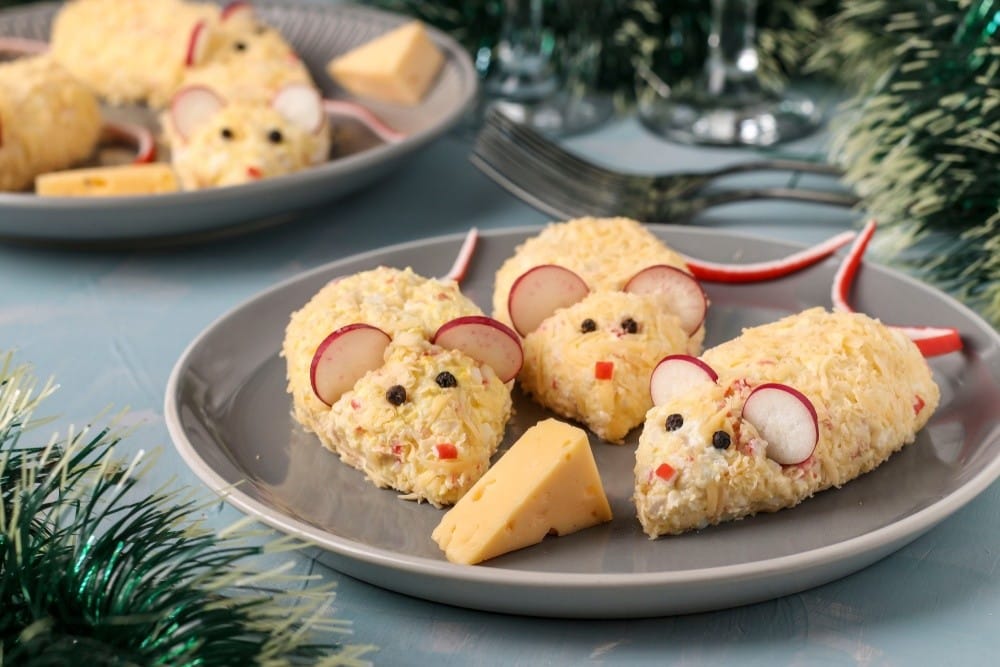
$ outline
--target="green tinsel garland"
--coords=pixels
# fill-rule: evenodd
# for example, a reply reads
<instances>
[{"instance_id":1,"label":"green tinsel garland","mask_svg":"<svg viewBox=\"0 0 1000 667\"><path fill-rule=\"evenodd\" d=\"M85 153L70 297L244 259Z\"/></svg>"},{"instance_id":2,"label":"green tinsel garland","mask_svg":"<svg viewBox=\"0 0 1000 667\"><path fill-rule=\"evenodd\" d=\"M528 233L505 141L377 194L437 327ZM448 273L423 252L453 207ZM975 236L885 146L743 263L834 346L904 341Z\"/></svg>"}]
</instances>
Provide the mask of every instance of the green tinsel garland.
<instances>
[{"instance_id":1,"label":"green tinsel garland","mask_svg":"<svg viewBox=\"0 0 1000 667\"><path fill-rule=\"evenodd\" d=\"M330 589L291 591L291 584L303 585L305 577L286 577L278 571L254 572L243 563L252 556L296 547L290 540L277 540L260 547L250 544L247 530L208 531L191 518L203 507L179 490L139 496L133 490L141 473L138 456L129 466L116 459L114 450L122 435L107 428L90 435L86 430L40 444L21 443L23 436L43 422L32 417L41 402L51 393L51 385L38 389L26 365L15 366L10 354L0 354L0 664L117 666L162 665L368 665L363 656L373 647L354 645L323 645L313 642L316 631L345 631L347 622L329 618Z\"/></svg>"},{"instance_id":2,"label":"green tinsel garland","mask_svg":"<svg viewBox=\"0 0 1000 667\"><path fill-rule=\"evenodd\" d=\"M813 60L828 71L845 73L858 92L835 123L833 156L846 170L845 180L854 187L883 230L876 252L925 280L947 290L984 315L996 327L1000 328L1000 19L1000 0L870 0L844 2L842 11L831 23L831 38Z\"/></svg>"}]
</instances>

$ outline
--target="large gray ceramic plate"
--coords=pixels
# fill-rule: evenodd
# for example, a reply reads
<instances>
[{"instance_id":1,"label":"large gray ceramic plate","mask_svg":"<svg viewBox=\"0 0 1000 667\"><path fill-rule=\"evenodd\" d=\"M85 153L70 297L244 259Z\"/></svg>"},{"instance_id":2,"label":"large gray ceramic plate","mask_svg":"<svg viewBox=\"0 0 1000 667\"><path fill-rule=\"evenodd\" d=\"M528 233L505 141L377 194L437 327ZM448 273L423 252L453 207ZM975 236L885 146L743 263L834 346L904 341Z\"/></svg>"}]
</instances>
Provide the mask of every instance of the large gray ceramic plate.
<instances>
[{"instance_id":1,"label":"large gray ceramic plate","mask_svg":"<svg viewBox=\"0 0 1000 667\"><path fill-rule=\"evenodd\" d=\"M447 57L442 71L422 104L411 108L364 102L390 125L409 135L397 144L383 144L353 122L339 122L338 157L311 169L242 186L150 196L89 198L47 198L24 193L0 193L0 238L48 242L93 243L181 242L241 232L291 219L299 211L328 202L377 182L379 178L400 166L421 147L455 124L475 98L478 77L468 55L452 38L433 29L431 36ZM298 51L327 97L349 98L325 73L325 64L332 58L389 30L410 19L389 13L337 3L297 3L277 0L254 0L254 7L265 21L279 29ZM0 35L47 40L53 15L60 5L47 3L0 12ZM109 110L108 115L155 125L152 115L141 109Z\"/></svg>"},{"instance_id":2,"label":"large gray ceramic plate","mask_svg":"<svg viewBox=\"0 0 1000 667\"><path fill-rule=\"evenodd\" d=\"M398 499L394 491L377 489L293 424L279 350L288 316L331 278L384 264L438 276L447 270L462 241L457 235L396 246L338 261L277 285L221 317L190 345L174 367L166 392L165 413L170 433L183 459L206 484L244 512L280 530L317 544L316 557L346 574L398 592L470 608L534 615L577 617L631 617L709 610L786 595L846 575L894 551L952 514L1000 476L1000 338L989 325L952 299L892 271L868 264L858 274L856 306L889 322L951 325L960 328L968 349L931 361L942 395L942 406L914 444L871 473L839 489L821 493L796 508L651 542L641 531L630 502L635 432L624 447L591 442L615 516L612 522L508 554L476 567L449 564L430 537L443 511ZM745 326L763 323L813 305L829 305L829 290L836 263L832 258L789 279L749 286L705 285L712 301L707 322L708 346L734 336ZM692 256L721 261L772 259L791 252L796 246L702 229L650 226L672 246ZM494 272L520 241L538 230L521 228L484 234L462 289L483 308L489 307ZM505 446L546 413L517 394L516 415L508 429Z\"/></svg>"}]
</instances>

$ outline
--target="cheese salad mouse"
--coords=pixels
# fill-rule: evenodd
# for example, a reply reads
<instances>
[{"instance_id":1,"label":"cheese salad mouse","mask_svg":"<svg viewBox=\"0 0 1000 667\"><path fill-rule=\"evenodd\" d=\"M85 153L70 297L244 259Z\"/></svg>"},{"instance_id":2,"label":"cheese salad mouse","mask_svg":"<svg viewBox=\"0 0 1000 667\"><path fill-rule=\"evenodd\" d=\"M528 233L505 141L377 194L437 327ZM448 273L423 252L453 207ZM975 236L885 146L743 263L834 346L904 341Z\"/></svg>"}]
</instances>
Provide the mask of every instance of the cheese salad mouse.
<instances>
[{"instance_id":1,"label":"cheese salad mouse","mask_svg":"<svg viewBox=\"0 0 1000 667\"><path fill-rule=\"evenodd\" d=\"M502 439L512 410L511 387L523 360L518 336L503 324L484 316L479 308L460 292L455 281L424 278L409 270L381 267L332 280L290 317L282 347L295 419L345 462L362 471L377 486L395 488L406 498L441 506L454 504L486 471Z\"/></svg>"},{"instance_id":2,"label":"cheese salad mouse","mask_svg":"<svg viewBox=\"0 0 1000 667\"><path fill-rule=\"evenodd\" d=\"M640 523L650 537L673 534L796 505L817 492L842 485L878 466L916 437L939 405L939 389L919 348L902 332L861 313L830 313L821 308L813 308L768 324L747 329L738 337L705 351L700 357L673 354L658 363L649 385L655 406L647 413L636 453L634 501Z\"/></svg>"},{"instance_id":3,"label":"cheese salad mouse","mask_svg":"<svg viewBox=\"0 0 1000 667\"><path fill-rule=\"evenodd\" d=\"M651 370L664 355L672 353L699 354L705 333L703 324L707 302L704 292L688 271L684 259L634 220L623 218L583 218L549 225L538 234L524 242L496 273L493 301L493 315L522 333L525 359L519 382L534 400L562 416L580 421L607 442L621 443L630 430L639 425L651 404L648 387Z\"/></svg>"}]
</instances>

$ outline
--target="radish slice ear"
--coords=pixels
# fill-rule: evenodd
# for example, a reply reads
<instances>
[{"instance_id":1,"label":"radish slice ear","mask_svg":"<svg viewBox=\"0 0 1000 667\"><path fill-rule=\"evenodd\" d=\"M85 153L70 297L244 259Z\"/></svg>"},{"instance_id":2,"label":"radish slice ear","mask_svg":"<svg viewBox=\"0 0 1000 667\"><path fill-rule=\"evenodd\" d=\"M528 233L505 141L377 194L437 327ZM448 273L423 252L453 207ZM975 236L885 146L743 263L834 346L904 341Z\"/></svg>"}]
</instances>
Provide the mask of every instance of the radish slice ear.
<instances>
[{"instance_id":1,"label":"radish slice ear","mask_svg":"<svg viewBox=\"0 0 1000 667\"><path fill-rule=\"evenodd\" d=\"M327 336L318 346L312 360L310 370L310 378L313 390L317 397L327 405L331 405L338 400L341 395L352 388L365 373L383 366L385 351L391 341L390 335L375 327L362 323L354 323L336 330Z\"/></svg>"},{"instance_id":2,"label":"radish slice ear","mask_svg":"<svg viewBox=\"0 0 1000 667\"><path fill-rule=\"evenodd\" d=\"M240 18L253 20L255 15L252 5L244 0L234 0L223 7L220 13L220 19L225 22Z\"/></svg>"},{"instance_id":3,"label":"radish slice ear","mask_svg":"<svg viewBox=\"0 0 1000 667\"><path fill-rule=\"evenodd\" d=\"M208 87L197 85L182 88L173 96L170 106L170 118L174 128L185 141L204 123L225 106L225 101L218 94Z\"/></svg>"},{"instance_id":4,"label":"radish slice ear","mask_svg":"<svg viewBox=\"0 0 1000 667\"><path fill-rule=\"evenodd\" d=\"M189 36L188 45L185 58L185 66L188 67L199 65L203 62L206 52L209 39L209 31L206 22L203 20L196 23L193 27Z\"/></svg>"},{"instance_id":5,"label":"radish slice ear","mask_svg":"<svg viewBox=\"0 0 1000 667\"><path fill-rule=\"evenodd\" d=\"M547 264L534 267L517 278L512 285L508 297L508 312L515 329L523 336L533 331L546 319L558 309L570 306L584 299L589 294L589 289L583 279L574 272L561 266Z\"/></svg>"},{"instance_id":6,"label":"radish slice ear","mask_svg":"<svg viewBox=\"0 0 1000 667\"><path fill-rule=\"evenodd\" d=\"M661 293L669 299L672 311L680 318L681 326L689 336L700 328L704 320L707 309L707 298L699 283L690 275L675 267L667 265L655 265L641 270L627 282L622 291L639 295Z\"/></svg>"},{"instance_id":7,"label":"radish slice ear","mask_svg":"<svg viewBox=\"0 0 1000 667\"><path fill-rule=\"evenodd\" d=\"M317 132L322 128L325 118L323 111L322 99L317 90L306 84L297 83L287 85L277 92L271 103L272 107L288 121L295 124L310 133Z\"/></svg>"},{"instance_id":8,"label":"radish slice ear","mask_svg":"<svg viewBox=\"0 0 1000 667\"><path fill-rule=\"evenodd\" d=\"M457 318L443 324L433 336L432 343L448 349L457 350L493 368L500 380L505 383L515 378L520 370L523 362L523 352L518 335L504 324L494 319L483 316L466 316Z\"/></svg>"},{"instance_id":9,"label":"radish slice ear","mask_svg":"<svg viewBox=\"0 0 1000 667\"><path fill-rule=\"evenodd\" d=\"M780 465L793 465L801 463L812 455L819 438L817 413L811 401L802 393L786 384L768 383L756 387L745 401L742 412L742 418L753 426L767 443L766 455Z\"/></svg>"},{"instance_id":10,"label":"radish slice ear","mask_svg":"<svg viewBox=\"0 0 1000 667\"><path fill-rule=\"evenodd\" d=\"M650 395L655 406L659 406L699 386L718 382L718 375L707 363L693 356L681 354L665 356L653 370L650 379Z\"/></svg>"},{"instance_id":11,"label":"radish slice ear","mask_svg":"<svg viewBox=\"0 0 1000 667\"><path fill-rule=\"evenodd\" d=\"M114 144L124 144L133 147L136 154L132 164L144 164L154 161L156 157L156 148L155 139L151 131L145 126L121 122L107 122L102 125L100 141L101 145Z\"/></svg>"}]
</instances>

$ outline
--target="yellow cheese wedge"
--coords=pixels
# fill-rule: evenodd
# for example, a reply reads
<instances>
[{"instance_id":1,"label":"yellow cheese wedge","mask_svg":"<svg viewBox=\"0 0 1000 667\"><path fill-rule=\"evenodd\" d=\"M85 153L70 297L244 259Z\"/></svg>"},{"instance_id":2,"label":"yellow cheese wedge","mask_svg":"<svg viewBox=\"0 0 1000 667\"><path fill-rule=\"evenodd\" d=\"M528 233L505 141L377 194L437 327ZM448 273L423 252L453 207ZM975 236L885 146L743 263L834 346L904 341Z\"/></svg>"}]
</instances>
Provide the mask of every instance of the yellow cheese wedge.
<instances>
[{"instance_id":1,"label":"yellow cheese wedge","mask_svg":"<svg viewBox=\"0 0 1000 667\"><path fill-rule=\"evenodd\" d=\"M104 196L152 194L178 191L178 183L171 167L164 163L147 164L77 169L47 173L36 177L35 188L36 194L46 196Z\"/></svg>"},{"instance_id":2,"label":"yellow cheese wedge","mask_svg":"<svg viewBox=\"0 0 1000 667\"><path fill-rule=\"evenodd\" d=\"M331 77L346 90L359 97L403 105L416 105L423 99L444 63L444 56L430 38L421 22L413 21L364 44L330 61L327 68Z\"/></svg>"},{"instance_id":3,"label":"yellow cheese wedge","mask_svg":"<svg viewBox=\"0 0 1000 667\"><path fill-rule=\"evenodd\" d=\"M443 518L431 536L444 551L448 561L463 564L473 564L540 542L549 534L564 535L611 520L612 515L585 430L553 419L547 419L528 429Z\"/></svg>"}]
</instances>

